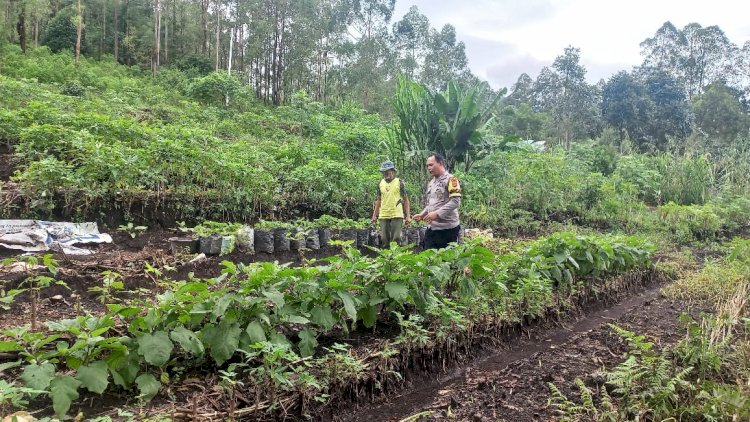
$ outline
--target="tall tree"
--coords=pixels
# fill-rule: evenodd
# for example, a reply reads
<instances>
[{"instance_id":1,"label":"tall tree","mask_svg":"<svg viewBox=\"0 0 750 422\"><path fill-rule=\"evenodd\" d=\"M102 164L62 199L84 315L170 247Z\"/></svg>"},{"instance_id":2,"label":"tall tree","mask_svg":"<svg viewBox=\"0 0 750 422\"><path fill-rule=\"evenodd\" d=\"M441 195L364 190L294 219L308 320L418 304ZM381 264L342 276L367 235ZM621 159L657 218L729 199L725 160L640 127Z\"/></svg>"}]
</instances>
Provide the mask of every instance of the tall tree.
<instances>
[{"instance_id":1,"label":"tall tree","mask_svg":"<svg viewBox=\"0 0 750 422\"><path fill-rule=\"evenodd\" d=\"M580 63L580 49L572 47L567 47L562 55L556 58L551 69L544 68L537 79L534 88L537 108L551 114L549 120L551 135L559 140L566 148L570 148L573 140L594 136L599 129L601 120L599 102L600 93L596 87L591 86L585 81L586 70Z\"/></svg>"},{"instance_id":2,"label":"tall tree","mask_svg":"<svg viewBox=\"0 0 750 422\"><path fill-rule=\"evenodd\" d=\"M26 52L26 5L24 1L22 1L20 6L20 10L18 16L18 21L16 27L19 38L19 44L21 48L24 53Z\"/></svg>"},{"instance_id":3,"label":"tall tree","mask_svg":"<svg viewBox=\"0 0 750 422\"><path fill-rule=\"evenodd\" d=\"M723 150L739 136L748 136L750 125L750 118L747 107L741 101L742 92L727 86L720 80L710 85L703 94L697 96L693 102L692 108L694 113L696 127L700 133L706 137L707 147L713 152L717 153Z\"/></svg>"},{"instance_id":4,"label":"tall tree","mask_svg":"<svg viewBox=\"0 0 750 422\"><path fill-rule=\"evenodd\" d=\"M386 86L387 81L393 74L390 62L393 56L389 42L388 25L393 15L395 0L355 0L349 5L347 22L351 29L349 42L342 43L339 50L339 65L342 69L343 83L346 91L357 93L360 100L367 109L379 108L384 106L386 96L384 92L378 92L378 88Z\"/></svg>"},{"instance_id":5,"label":"tall tree","mask_svg":"<svg viewBox=\"0 0 750 422\"><path fill-rule=\"evenodd\" d=\"M446 88L448 81L462 78L468 71L467 67L468 61L465 52L465 47L464 43L457 40L455 28L449 24L445 24L439 32L433 29L428 42L428 50L425 60L424 69L419 78L431 89L442 90Z\"/></svg>"},{"instance_id":6,"label":"tall tree","mask_svg":"<svg viewBox=\"0 0 750 422\"><path fill-rule=\"evenodd\" d=\"M627 72L621 71L610 78L604 86L602 96L602 114L605 121L618 130L619 138L621 146L626 134L635 144L642 144L646 138L654 107L653 103L647 94L646 89L642 82Z\"/></svg>"},{"instance_id":7,"label":"tall tree","mask_svg":"<svg viewBox=\"0 0 750 422\"><path fill-rule=\"evenodd\" d=\"M75 58L75 63L78 64L80 58L81 44L83 25L82 0L77 0L77 5L76 28L76 35Z\"/></svg>"},{"instance_id":8,"label":"tall tree","mask_svg":"<svg viewBox=\"0 0 750 422\"><path fill-rule=\"evenodd\" d=\"M119 62L119 44L120 32L119 15L119 11L120 7L119 0L114 0L114 28L113 32L114 32L113 38L114 42L113 49L113 53L115 62Z\"/></svg>"},{"instance_id":9,"label":"tall tree","mask_svg":"<svg viewBox=\"0 0 750 422\"><path fill-rule=\"evenodd\" d=\"M424 57L427 47L427 41L430 34L430 27L428 18L420 13L416 5L411 7L406 15L399 21L393 24L393 34L396 53L398 56L398 66L406 76L413 79L421 68L424 61Z\"/></svg>"},{"instance_id":10,"label":"tall tree","mask_svg":"<svg viewBox=\"0 0 750 422\"><path fill-rule=\"evenodd\" d=\"M654 37L647 39L641 43L641 53L644 57L643 68L655 68L676 78L684 85L689 98L700 93L706 86L719 79L727 80L736 73L736 60L738 49L728 38L718 26L703 27L696 23L690 23L680 30L668 21L656 32Z\"/></svg>"},{"instance_id":11,"label":"tall tree","mask_svg":"<svg viewBox=\"0 0 750 422\"><path fill-rule=\"evenodd\" d=\"M527 74L523 72L512 86L510 95L506 101L508 104L515 105L524 103L529 104L533 104L533 90L534 80Z\"/></svg>"},{"instance_id":12,"label":"tall tree","mask_svg":"<svg viewBox=\"0 0 750 422\"><path fill-rule=\"evenodd\" d=\"M648 136L644 143L638 146L644 151L667 150L669 136L681 140L685 139L691 133L691 117L690 106L684 86L678 79L658 69L641 69L639 75L645 85L647 94L654 106L650 121Z\"/></svg>"},{"instance_id":13,"label":"tall tree","mask_svg":"<svg viewBox=\"0 0 750 422\"><path fill-rule=\"evenodd\" d=\"M160 33L161 27L161 7L160 0L153 0L153 38L152 59L151 63L152 73L155 77L160 65L160 59L161 37Z\"/></svg>"}]
</instances>

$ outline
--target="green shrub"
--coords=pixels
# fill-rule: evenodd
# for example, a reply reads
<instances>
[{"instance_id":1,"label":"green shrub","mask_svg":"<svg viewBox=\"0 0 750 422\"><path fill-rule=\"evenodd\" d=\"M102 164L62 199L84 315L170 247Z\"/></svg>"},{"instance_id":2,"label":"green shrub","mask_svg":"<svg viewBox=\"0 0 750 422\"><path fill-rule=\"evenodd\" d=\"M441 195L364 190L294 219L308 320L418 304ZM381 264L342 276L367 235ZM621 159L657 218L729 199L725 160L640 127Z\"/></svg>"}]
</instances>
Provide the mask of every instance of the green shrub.
<instances>
[{"instance_id":1,"label":"green shrub","mask_svg":"<svg viewBox=\"0 0 750 422\"><path fill-rule=\"evenodd\" d=\"M61 94L74 97L81 97L85 95L86 89L78 81L72 80L68 80L61 86L60 91Z\"/></svg>"},{"instance_id":2,"label":"green shrub","mask_svg":"<svg viewBox=\"0 0 750 422\"><path fill-rule=\"evenodd\" d=\"M234 94L240 90L240 83L236 78L223 71L216 71L204 77L194 80L190 86L189 91L190 97L208 105L223 106Z\"/></svg>"},{"instance_id":3,"label":"green shrub","mask_svg":"<svg viewBox=\"0 0 750 422\"><path fill-rule=\"evenodd\" d=\"M708 205L678 205L672 202L657 208L661 221L664 225L662 228L673 235L676 241L681 242L689 242L695 240L703 241L715 239L718 235L723 225L722 219L717 215L715 207Z\"/></svg>"}]
</instances>

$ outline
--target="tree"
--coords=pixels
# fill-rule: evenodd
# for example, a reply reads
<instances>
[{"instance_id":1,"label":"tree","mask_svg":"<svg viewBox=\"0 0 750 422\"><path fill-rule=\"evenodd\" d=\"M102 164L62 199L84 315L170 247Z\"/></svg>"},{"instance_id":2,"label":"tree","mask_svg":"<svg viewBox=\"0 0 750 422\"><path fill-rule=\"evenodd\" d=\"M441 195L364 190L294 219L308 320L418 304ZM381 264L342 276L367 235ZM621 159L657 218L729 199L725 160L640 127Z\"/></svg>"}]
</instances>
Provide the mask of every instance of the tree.
<instances>
[{"instance_id":1,"label":"tree","mask_svg":"<svg viewBox=\"0 0 750 422\"><path fill-rule=\"evenodd\" d=\"M75 63L77 64L79 63L81 47L81 43L83 27L82 0L77 0L77 13L75 23L76 21L76 33L75 56Z\"/></svg>"},{"instance_id":2,"label":"tree","mask_svg":"<svg viewBox=\"0 0 750 422\"><path fill-rule=\"evenodd\" d=\"M586 70L580 63L580 49L572 47L567 47L561 56L556 57L551 69L544 67L534 85L534 105L536 110L548 112L550 118L548 122L550 135L558 139L568 150L573 140L595 136L599 129L601 121L599 104L601 94L597 88L589 85L585 80Z\"/></svg>"},{"instance_id":3,"label":"tree","mask_svg":"<svg viewBox=\"0 0 750 422\"><path fill-rule=\"evenodd\" d=\"M50 22L46 32L42 40L42 44L47 46L54 52L58 52L64 50L72 50L75 48L77 39L77 28L75 22L76 12L72 5L59 11Z\"/></svg>"},{"instance_id":4,"label":"tree","mask_svg":"<svg viewBox=\"0 0 750 422\"><path fill-rule=\"evenodd\" d=\"M354 31L349 42L342 43L339 57L343 60L338 64L343 67L341 71L342 81L348 91L358 93L359 99L367 110L378 109L385 100L387 91L378 91L377 87L385 87L394 73L392 64L393 54L389 41L388 24L391 20L396 0L354 0L347 11L348 16L347 22Z\"/></svg>"},{"instance_id":5,"label":"tree","mask_svg":"<svg viewBox=\"0 0 750 422\"><path fill-rule=\"evenodd\" d=\"M750 118L747 113L748 111L741 102L741 92L727 86L720 80L710 85L704 93L695 98L692 107L695 118L696 129L707 138L708 146L712 152L719 152L739 136L747 136L750 125Z\"/></svg>"},{"instance_id":6,"label":"tree","mask_svg":"<svg viewBox=\"0 0 750 422\"><path fill-rule=\"evenodd\" d=\"M708 85L718 79L727 79L727 75L735 74L737 54L739 50L727 37L718 26L703 27L696 23L690 23L681 30L677 29L672 23L666 22L656 33L654 37L647 39L641 43L641 53L644 57L643 67L658 69L677 79L684 85L689 99L700 93Z\"/></svg>"},{"instance_id":7,"label":"tree","mask_svg":"<svg viewBox=\"0 0 750 422\"><path fill-rule=\"evenodd\" d=\"M691 119L690 108L685 88L677 79L664 72L657 69L641 69L639 76L643 81L648 96L653 104L653 113L651 117L647 136L643 143L639 145L640 149L645 151L666 150L669 136L684 139L691 133Z\"/></svg>"},{"instance_id":8,"label":"tree","mask_svg":"<svg viewBox=\"0 0 750 422\"><path fill-rule=\"evenodd\" d=\"M404 17L393 25L393 34L396 54L398 55L399 61L398 66L406 76L413 79L421 68L424 61L424 57L427 46L427 42L430 32L430 27L428 18L420 13L417 6L412 6Z\"/></svg>"},{"instance_id":9,"label":"tree","mask_svg":"<svg viewBox=\"0 0 750 422\"><path fill-rule=\"evenodd\" d=\"M610 78L603 88L602 99L602 116L607 123L618 130L621 146L626 134L637 144L643 143L646 139L654 107L653 103L646 93L646 89L642 82L627 72L621 71Z\"/></svg>"},{"instance_id":10,"label":"tree","mask_svg":"<svg viewBox=\"0 0 750 422\"><path fill-rule=\"evenodd\" d=\"M440 31L432 30L428 43L428 51L425 58L424 69L420 76L420 80L433 90L442 90L446 89L448 82L452 80L460 79L463 73L467 72L467 66L468 62L466 56L464 43L457 41L455 29L452 25L446 23Z\"/></svg>"},{"instance_id":11,"label":"tree","mask_svg":"<svg viewBox=\"0 0 750 422\"><path fill-rule=\"evenodd\" d=\"M496 119L498 127L496 131L500 133L504 137L510 140L514 139L519 140L538 140L542 138L543 130L547 117L545 113L537 112L527 103L509 104L501 110Z\"/></svg>"},{"instance_id":12,"label":"tree","mask_svg":"<svg viewBox=\"0 0 750 422\"><path fill-rule=\"evenodd\" d=\"M533 89L534 81L528 74L522 73L517 80L511 87L511 92L507 100L507 103L512 105L523 104L533 104Z\"/></svg>"},{"instance_id":13,"label":"tree","mask_svg":"<svg viewBox=\"0 0 750 422\"><path fill-rule=\"evenodd\" d=\"M26 19L26 6L25 2L21 2L21 9L18 15L18 20L16 28L19 38L19 44L21 48L24 53L26 52L26 27L25 23Z\"/></svg>"}]
</instances>

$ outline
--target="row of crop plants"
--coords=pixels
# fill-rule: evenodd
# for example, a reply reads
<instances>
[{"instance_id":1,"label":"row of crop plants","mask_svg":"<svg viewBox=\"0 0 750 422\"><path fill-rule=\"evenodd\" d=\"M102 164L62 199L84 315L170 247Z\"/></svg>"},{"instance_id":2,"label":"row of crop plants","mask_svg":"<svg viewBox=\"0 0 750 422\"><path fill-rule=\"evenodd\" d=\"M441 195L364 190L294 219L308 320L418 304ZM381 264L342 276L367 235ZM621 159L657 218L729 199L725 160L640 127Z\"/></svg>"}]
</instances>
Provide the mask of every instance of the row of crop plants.
<instances>
[{"instance_id":1,"label":"row of crop plants","mask_svg":"<svg viewBox=\"0 0 750 422\"><path fill-rule=\"evenodd\" d=\"M50 396L56 415L63 417L82 394L122 393L134 389L144 401L153 398L165 387L178 383L192 372L214 368L221 373L225 385L240 383L258 395L259 411L282 406L285 394L325 402L362 377L366 370L382 369L381 389L399 379L405 357L439 344L443 358L469 353L475 336L486 331L488 320L496 327L544 317L550 310L567 306L598 280L647 266L654 248L640 239L609 236L583 236L560 232L497 256L476 241L439 251L410 252L404 248L384 249L371 258L344 244L344 256L327 258L313 266L294 268L276 263L236 264L225 261L221 277L211 279L163 280L166 290L152 301L109 302L107 314L96 316L89 314L68 320L46 322L45 332L20 327L3 331L0 352L17 354L19 360L2 365L4 371L17 374L13 385L20 405L28 397ZM373 363L354 358L341 343L345 333L397 323L402 333L380 351Z\"/></svg>"}]
</instances>

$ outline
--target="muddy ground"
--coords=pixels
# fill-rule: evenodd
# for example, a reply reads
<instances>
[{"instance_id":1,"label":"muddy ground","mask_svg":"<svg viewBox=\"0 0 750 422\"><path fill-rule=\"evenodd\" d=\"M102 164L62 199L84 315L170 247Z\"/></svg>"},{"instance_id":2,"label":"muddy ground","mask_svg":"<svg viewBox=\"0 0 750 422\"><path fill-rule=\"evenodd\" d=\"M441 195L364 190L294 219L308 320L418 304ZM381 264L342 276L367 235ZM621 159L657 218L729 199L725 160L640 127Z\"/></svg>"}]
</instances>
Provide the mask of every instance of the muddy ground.
<instances>
[{"instance_id":1,"label":"muddy ground","mask_svg":"<svg viewBox=\"0 0 750 422\"><path fill-rule=\"evenodd\" d=\"M675 343L685 334L677 319L682 312L688 312L696 316L707 309L690 308L660 296L660 286L653 286L640 294L611 307L590 314L553 330L537 329L510 345L451 373L442 374L429 380L420 380L419 384L399 395L382 402L349 411L337 419L344 421L398 421L420 414L420 421L547 421L554 420L554 410L546 405L550 394L548 383L553 383L570 398L576 395L570 391L574 379L579 376L590 387L603 381L602 369L615 366L626 358L627 345L608 325L612 324L644 335L658 346Z\"/></svg>"}]
</instances>

